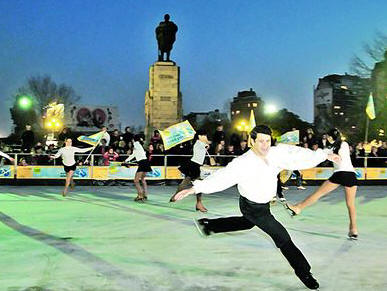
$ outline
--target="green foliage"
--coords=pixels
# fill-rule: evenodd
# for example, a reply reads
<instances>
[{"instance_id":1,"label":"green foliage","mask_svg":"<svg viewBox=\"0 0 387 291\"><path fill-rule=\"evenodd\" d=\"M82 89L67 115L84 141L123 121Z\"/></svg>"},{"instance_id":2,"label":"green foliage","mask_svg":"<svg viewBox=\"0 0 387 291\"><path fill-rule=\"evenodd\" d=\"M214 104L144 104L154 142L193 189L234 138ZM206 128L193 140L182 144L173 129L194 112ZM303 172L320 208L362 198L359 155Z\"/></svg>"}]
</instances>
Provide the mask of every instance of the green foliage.
<instances>
[{"instance_id":1,"label":"green foliage","mask_svg":"<svg viewBox=\"0 0 387 291\"><path fill-rule=\"evenodd\" d=\"M66 107L80 100L80 97L77 95L72 87L65 84L61 84L57 85L51 78L50 76L33 76L28 79L26 85L18 89L16 94L14 96L14 102L12 108L10 108L12 118L15 128L15 132L18 136L24 131L26 123L32 125L35 133L38 135L43 133L41 122L42 115L44 111L44 107L50 103L55 101L58 103L63 103ZM20 106L24 104L29 106Z\"/></svg>"},{"instance_id":2,"label":"green foliage","mask_svg":"<svg viewBox=\"0 0 387 291\"><path fill-rule=\"evenodd\" d=\"M291 112L290 112L286 109L282 109L277 112L269 115L265 115L265 119L263 123L267 124L272 130L278 132L282 134L295 128L299 130L305 130L313 126L311 124L300 119L299 116Z\"/></svg>"}]
</instances>

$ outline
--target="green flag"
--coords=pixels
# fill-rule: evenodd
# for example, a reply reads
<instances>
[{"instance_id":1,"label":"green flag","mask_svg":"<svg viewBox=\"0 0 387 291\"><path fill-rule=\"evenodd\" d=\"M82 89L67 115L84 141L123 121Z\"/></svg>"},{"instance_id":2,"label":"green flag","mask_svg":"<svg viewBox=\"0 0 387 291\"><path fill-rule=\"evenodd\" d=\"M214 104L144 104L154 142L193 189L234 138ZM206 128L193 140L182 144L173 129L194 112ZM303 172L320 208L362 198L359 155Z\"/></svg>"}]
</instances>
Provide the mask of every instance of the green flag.
<instances>
[{"instance_id":1,"label":"green flag","mask_svg":"<svg viewBox=\"0 0 387 291\"><path fill-rule=\"evenodd\" d=\"M371 118L371 120L375 119L376 115L375 117L375 109L373 99L372 93L370 93L368 101L366 108L366 112L370 120Z\"/></svg>"}]
</instances>

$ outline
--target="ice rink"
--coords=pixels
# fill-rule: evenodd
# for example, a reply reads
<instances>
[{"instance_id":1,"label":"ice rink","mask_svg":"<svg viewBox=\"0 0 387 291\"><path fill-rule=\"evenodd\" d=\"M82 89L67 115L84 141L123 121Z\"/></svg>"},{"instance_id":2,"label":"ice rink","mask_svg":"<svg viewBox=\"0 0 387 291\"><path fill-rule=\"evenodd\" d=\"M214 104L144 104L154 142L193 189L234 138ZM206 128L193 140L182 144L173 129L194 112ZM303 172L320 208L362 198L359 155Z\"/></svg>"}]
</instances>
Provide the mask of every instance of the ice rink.
<instances>
[{"instance_id":1,"label":"ice rink","mask_svg":"<svg viewBox=\"0 0 387 291\"><path fill-rule=\"evenodd\" d=\"M0 186L0 290L175 290L307 290L293 273L286 260L268 237L258 229L230 234L219 234L204 238L200 236L193 224L193 218L239 215L237 191L234 187L223 192L204 196L204 204L210 211L203 215L194 211L194 196L173 204L167 202L177 186L149 186L149 201L143 204L134 202L135 190L134 186L79 186L65 198L60 195L62 186ZM344 189L340 188L307 209L299 217L291 218L282 205L277 203L272 206L272 214L283 223L312 266L312 272L321 285L320 290L387 290L387 186L359 186L357 199L358 223L360 236L358 241L351 241L346 238L348 230L348 217L344 197ZM301 200L317 188L311 186L301 192L292 187L285 194L290 202Z\"/></svg>"}]
</instances>

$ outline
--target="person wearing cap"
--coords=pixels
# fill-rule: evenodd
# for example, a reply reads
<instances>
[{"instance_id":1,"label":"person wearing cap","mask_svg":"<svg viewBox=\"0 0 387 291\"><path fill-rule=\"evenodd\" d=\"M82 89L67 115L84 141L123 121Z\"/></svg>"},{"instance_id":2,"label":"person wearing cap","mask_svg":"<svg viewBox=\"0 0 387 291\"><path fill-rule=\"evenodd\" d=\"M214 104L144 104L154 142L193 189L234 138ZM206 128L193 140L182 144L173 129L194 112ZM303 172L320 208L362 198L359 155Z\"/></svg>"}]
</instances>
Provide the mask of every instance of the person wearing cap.
<instances>
[{"instance_id":1,"label":"person wearing cap","mask_svg":"<svg viewBox=\"0 0 387 291\"><path fill-rule=\"evenodd\" d=\"M358 232L356 220L356 215L355 200L358 182L356 177L356 173L352 164L350 155L350 151L348 143L342 140L340 132L337 128L333 128L328 133L328 140L332 145L332 152L339 155L341 159L339 163L334 165L334 172L332 176L319 187L316 191L301 202L294 205L288 205L293 215L297 215L301 213L304 208L311 205L317 201L317 200L333 191L341 185L344 186L345 192L346 204L348 209L349 219L349 227L348 238L356 240L358 237Z\"/></svg>"},{"instance_id":2,"label":"person wearing cap","mask_svg":"<svg viewBox=\"0 0 387 291\"><path fill-rule=\"evenodd\" d=\"M189 195L201 193L209 194L222 191L236 184L240 195L239 203L242 216L225 217L214 219L203 218L196 221L196 225L203 234L208 235L214 233L247 230L256 226L269 235L288 261L298 277L309 289L317 289L319 284L310 271L311 267L299 248L294 244L289 234L282 224L278 222L270 212L270 201L276 192L277 180L277 174L284 169L291 170L312 168L327 159L337 162L339 155L329 154L322 150L314 151L295 146L283 144L276 146L271 146L272 136L271 129L265 125L258 125L250 132L251 140L251 149L233 160L224 168L217 171L202 181L197 180L193 182L193 187L181 191L175 195L175 201L180 200Z\"/></svg>"}]
</instances>

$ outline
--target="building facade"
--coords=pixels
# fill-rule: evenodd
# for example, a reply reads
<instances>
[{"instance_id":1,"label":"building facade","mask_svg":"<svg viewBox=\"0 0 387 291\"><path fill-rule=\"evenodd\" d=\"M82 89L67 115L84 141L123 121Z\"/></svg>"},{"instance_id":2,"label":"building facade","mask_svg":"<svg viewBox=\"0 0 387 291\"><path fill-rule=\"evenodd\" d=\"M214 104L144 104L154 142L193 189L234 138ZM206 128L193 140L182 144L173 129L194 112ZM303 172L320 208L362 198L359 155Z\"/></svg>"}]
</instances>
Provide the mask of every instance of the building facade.
<instances>
[{"instance_id":1,"label":"building facade","mask_svg":"<svg viewBox=\"0 0 387 291\"><path fill-rule=\"evenodd\" d=\"M255 115L256 120L259 121L263 113L263 102L261 98L257 96L256 92L251 89L247 91L239 91L232 101L230 105L230 109L231 123L232 128L237 128L241 123L245 123L245 124L249 121L250 115L251 110L253 110Z\"/></svg>"},{"instance_id":2,"label":"building facade","mask_svg":"<svg viewBox=\"0 0 387 291\"><path fill-rule=\"evenodd\" d=\"M219 124L224 124L228 119L227 113L223 113L221 112L217 109L213 110L215 111L203 112L192 112L187 115L184 116L184 120L188 120L191 124L193 126L197 129L202 127L207 120L209 122Z\"/></svg>"},{"instance_id":3,"label":"building facade","mask_svg":"<svg viewBox=\"0 0 387 291\"><path fill-rule=\"evenodd\" d=\"M370 91L370 79L369 79L347 74L343 75L334 74L320 78L317 85L314 89L314 125L319 133L324 133L333 127L337 127L344 132L350 134L358 130L358 122L364 122L357 119L359 118L364 117L364 112L359 112L359 108L365 107Z\"/></svg>"}]
</instances>

